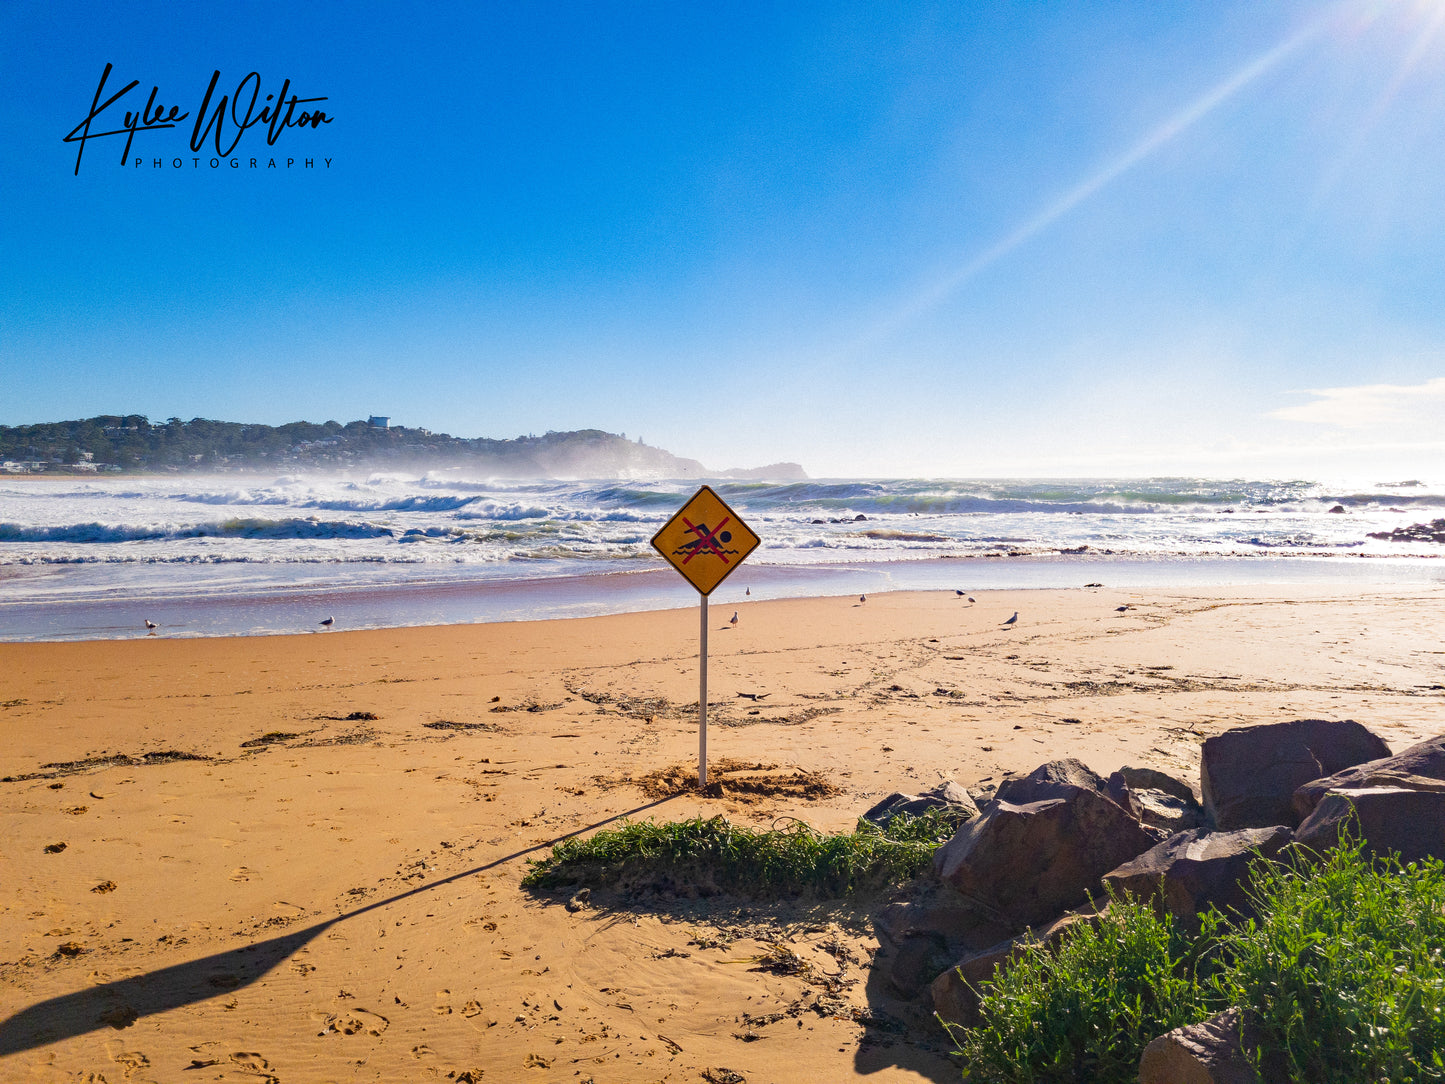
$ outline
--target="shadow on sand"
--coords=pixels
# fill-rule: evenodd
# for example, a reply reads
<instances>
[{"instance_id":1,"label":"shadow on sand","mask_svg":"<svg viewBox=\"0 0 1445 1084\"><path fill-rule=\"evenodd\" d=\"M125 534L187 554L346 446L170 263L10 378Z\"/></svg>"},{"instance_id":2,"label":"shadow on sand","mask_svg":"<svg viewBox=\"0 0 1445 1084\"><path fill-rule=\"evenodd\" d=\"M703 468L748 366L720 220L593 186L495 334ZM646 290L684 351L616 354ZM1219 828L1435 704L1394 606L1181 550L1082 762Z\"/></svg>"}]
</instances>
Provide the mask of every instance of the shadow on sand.
<instances>
[{"instance_id":1,"label":"shadow on sand","mask_svg":"<svg viewBox=\"0 0 1445 1084\"><path fill-rule=\"evenodd\" d=\"M663 798L478 866L379 900L324 921L270 939L121 980L101 984L32 1005L0 1023L0 1056L10 1055L108 1027L126 1028L140 1018L219 996L257 981L323 932L341 922L492 869L610 823L665 804L672 798Z\"/></svg>"},{"instance_id":2,"label":"shadow on sand","mask_svg":"<svg viewBox=\"0 0 1445 1084\"><path fill-rule=\"evenodd\" d=\"M887 902L901 897L898 891L832 899L735 895L678 878L640 876L636 884L592 890L588 903L600 912L621 915L651 914L690 924L705 924L730 932L732 936L792 939L793 934L817 932L833 924L859 933L871 926L869 916ZM964 1065L953 1053L954 1045L929 1010L918 1001L906 999L893 989L888 979L896 950L880 937L880 949L872 960L862 962L866 1007L861 1011L829 1001L827 985L784 1010L789 1018L813 1012L850 1018L863 1027L854 1056L854 1069L864 1076L897 1066L936 1084L958 1084ZM533 886L523 889L541 902L560 905L580 887L576 885L549 887ZM900 894L905 897L917 889L903 888Z\"/></svg>"}]
</instances>

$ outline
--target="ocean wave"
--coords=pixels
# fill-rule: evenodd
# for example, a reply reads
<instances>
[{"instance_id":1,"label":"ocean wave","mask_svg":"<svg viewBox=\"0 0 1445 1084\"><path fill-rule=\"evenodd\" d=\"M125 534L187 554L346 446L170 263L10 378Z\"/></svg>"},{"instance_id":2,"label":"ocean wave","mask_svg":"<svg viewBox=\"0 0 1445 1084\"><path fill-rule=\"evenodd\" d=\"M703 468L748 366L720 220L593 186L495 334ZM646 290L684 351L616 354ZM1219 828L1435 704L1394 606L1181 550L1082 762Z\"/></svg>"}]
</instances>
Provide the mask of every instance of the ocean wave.
<instances>
[{"instance_id":1,"label":"ocean wave","mask_svg":"<svg viewBox=\"0 0 1445 1084\"><path fill-rule=\"evenodd\" d=\"M947 535L914 532L894 529L875 529L855 532L859 536L879 540L929 542L951 542L957 540Z\"/></svg>"},{"instance_id":2,"label":"ocean wave","mask_svg":"<svg viewBox=\"0 0 1445 1084\"><path fill-rule=\"evenodd\" d=\"M327 499L313 498L300 502L298 506L330 511L369 513L388 511L409 512L438 512L457 511L479 501L481 497L473 495L429 496L410 495L402 497L361 499Z\"/></svg>"},{"instance_id":3,"label":"ocean wave","mask_svg":"<svg viewBox=\"0 0 1445 1084\"><path fill-rule=\"evenodd\" d=\"M256 492L248 489L235 489L231 490L206 492L183 492L168 494L167 499L178 502L217 506L286 505L294 502L294 498L288 494L269 491Z\"/></svg>"},{"instance_id":4,"label":"ocean wave","mask_svg":"<svg viewBox=\"0 0 1445 1084\"><path fill-rule=\"evenodd\" d=\"M534 505L511 504L507 505L491 502L487 502L457 513L453 518L465 521L477 520L500 521L543 520L555 517L558 510Z\"/></svg>"},{"instance_id":5,"label":"ocean wave","mask_svg":"<svg viewBox=\"0 0 1445 1084\"><path fill-rule=\"evenodd\" d=\"M191 553L183 554L71 554L31 555L10 559L0 563L25 566L36 565L251 565L274 566L278 565L319 566L402 564L409 565L429 563L413 556L348 555L318 556L247 555L220 553Z\"/></svg>"},{"instance_id":6,"label":"ocean wave","mask_svg":"<svg viewBox=\"0 0 1445 1084\"><path fill-rule=\"evenodd\" d=\"M528 550L518 550L509 555L514 559L524 561L574 561L578 560L603 561L659 560L657 553L649 547L642 547L618 549L581 547L561 545L554 545Z\"/></svg>"},{"instance_id":7,"label":"ocean wave","mask_svg":"<svg viewBox=\"0 0 1445 1084\"><path fill-rule=\"evenodd\" d=\"M298 539L355 539L393 537L397 532L390 527L357 522L291 518L279 520L235 518L212 523L184 525L143 525L83 523L54 526L29 526L12 523L0 523L0 542L57 543L94 544L208 538Z\"/></svg>"},{"instance_id":8,"label":"ocean wave","mask_svg":"<svg viewBox=\"0 0 1445 1084\"><path fill-rule=\"evenodd\" d=\"M163 564L413 564L488 566L487 576L570 570L589 564L657 560L648 542L656 528L696 491L696 481L488 481L386 473L355 479L316 476L255 479L177 476L149 479L30 480L24 485L0 485L0 564L133 561ZM827 479L789 483L718 479L710 484L763 539L753 564L826 564L846 561L1071 553L1166 555L1418 554L1429 546L1365 541L1366 535L1432 516L1423 509L1445 506L1445 487L1356 487L1305 482L1155 478L1122 480ZM1338 504L1350 514L1328 514Z\"/></svg>"},{"instance_id":9,"label":"ocean wave","mask_svg":"<svg viewBox=\"0 0 1445 1084\"><path fill-rule=\"evenodd\" d=\"M1393 492L1383 494L1346 494L1335 496L1322 495L1316 499L1322 504L1338 505L1354 509L1378 507L1385 508L1392 506L1399 507L1438 508L1445 507L1445 495L1435 494L1404 495Z\"/></svg>"}]
</instances>

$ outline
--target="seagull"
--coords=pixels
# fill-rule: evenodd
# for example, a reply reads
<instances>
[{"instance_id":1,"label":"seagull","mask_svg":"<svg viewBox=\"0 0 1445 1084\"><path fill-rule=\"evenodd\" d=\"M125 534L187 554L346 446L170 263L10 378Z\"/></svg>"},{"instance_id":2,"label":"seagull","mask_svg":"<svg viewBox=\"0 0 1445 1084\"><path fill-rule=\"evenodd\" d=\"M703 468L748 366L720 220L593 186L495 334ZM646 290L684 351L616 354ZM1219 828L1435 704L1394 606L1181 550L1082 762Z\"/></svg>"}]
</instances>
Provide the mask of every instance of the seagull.
<instances>
[{"instance_id":1,"label":"seagull","mask_svg":"<svg viewBox=\"0 0 1445 1084\"><path fill-rule=\"evenodd\" d=\"M859 603L866 603L866 595L859 595Z\"/></svg>"},{"instance_id":2,"label":"seagull","mask_svg":"<svg viewBox=\"0 0 1445 1084\"><path fill-rule=\"evenodd\" d=\"M328 618L324 619L320 622L320 625L329 628L334 624L334 616L328 616Z\"/></svg>"},{"instance_id":3,"label":"seagull","mask_svg":"<svg viewBox=\"0 0 1445 1084\"><path fill-rule=\"evenodd\" d=\"M750 586L749 588L745 588L745 595L750 596Z\"/></svg>"},{"instance_id":4,"label":"seagull","mask_svg":"<svg viewBox=\"0 0 1445 1084\"><path fill-rule=\"evenodd\" d=\"M971 596L967 596L967 602L972 603L976 602L975 598Z\"/></svg>"},{"instance_id":5,"label":"seagull","mask_svg":"<svg viewBox=\"0 0 1445 1084\"><path fill-rule=\"evenodd\" d=\"M1130 607L1127 605L1122 605L1115 608L1116 612L1123 613L1127 611Z\"/></svg>"},{"instance_id":6,"label":"seagull","mask_svg":"<svg viewBox=\"0 0 1445 1084\"><path fill-rule=\"evenodd\" d=\"M729 623L731 626L736 627L739 621L738 611L735 611L730 620Z\"/></svg>"},{"instance_id":7,"label":"seagull","mask_svg":"<svg viewBox=\"0 0 1445 1084\"><path fill-rule=\"evenodd\" d=\"M148 619L144 619L144 624L147 629L151 631L155 630L158 626L157 624Z\"/></svg>"},{"instance_id":8,"label":"seagull","mask_svg":"<svg viewBox=\"0 0 1445 1084\"><path fill-rule=\"evenodd\" d=\"M1003 625L1012 625L1017 622L1019 615L1016 611L1010 618L1003 622Z\"/></svg>"},{"instance_id":9,"label":"seagull","mask_svg":"<svg viewBox=\"0 0 1445 1084\"><path fill-rule=\"evenodd\" d=\"M959 597L966 597L966 592L962 590L955 589L955 594Z\"/></svg>"}]
</instances>

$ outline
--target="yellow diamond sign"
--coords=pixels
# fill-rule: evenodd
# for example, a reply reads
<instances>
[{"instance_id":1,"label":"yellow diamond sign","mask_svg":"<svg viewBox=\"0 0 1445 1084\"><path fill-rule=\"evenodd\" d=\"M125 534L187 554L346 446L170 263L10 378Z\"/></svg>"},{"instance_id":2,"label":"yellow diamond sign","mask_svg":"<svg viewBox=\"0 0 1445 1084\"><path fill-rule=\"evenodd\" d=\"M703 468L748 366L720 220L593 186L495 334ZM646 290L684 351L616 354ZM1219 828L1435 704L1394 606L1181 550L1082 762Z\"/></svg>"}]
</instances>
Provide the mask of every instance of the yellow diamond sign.
<instances>
[{"instance_id":1,"label":"yellow diamond sign","mask_svg":"<svg viewBox=\"0 0 1445 1084\"><path fill-rule=\"evenodd\" d=\"M709 486L704 486L651 538L652 546L704 596L710 594L760 543L760 539Z\"/></svg>"}]
</instances>

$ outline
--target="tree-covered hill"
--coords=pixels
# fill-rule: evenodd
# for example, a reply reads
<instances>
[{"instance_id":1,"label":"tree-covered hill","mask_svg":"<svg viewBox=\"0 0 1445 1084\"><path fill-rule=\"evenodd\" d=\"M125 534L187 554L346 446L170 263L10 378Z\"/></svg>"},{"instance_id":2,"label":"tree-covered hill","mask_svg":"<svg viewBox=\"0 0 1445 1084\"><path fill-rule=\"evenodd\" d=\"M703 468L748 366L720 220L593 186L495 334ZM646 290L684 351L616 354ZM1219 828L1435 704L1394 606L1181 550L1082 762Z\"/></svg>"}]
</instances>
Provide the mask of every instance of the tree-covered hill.
<instances>
[{"instance_id":1,"label":"tree-covered hill","mask_svg":"<svg viewBox=\"0 0 1445 1084\"><path fill-rule=\"evenodd\" d=\"M794 479L807 477L796 463L754 469L708 470L702 464L618 435L596 430L555 432L512 439L458 438L424 429L370 424L366 421L313 423L300 421L277 426L174 417L156 425L143 415L124 415L0 428L0 463L10 472L44 473L197 471L206 473L284 469L339 470L378 467L414 469L462 467L499 477L685 477L718 476Z\"/></svg>"}]
</instances>

